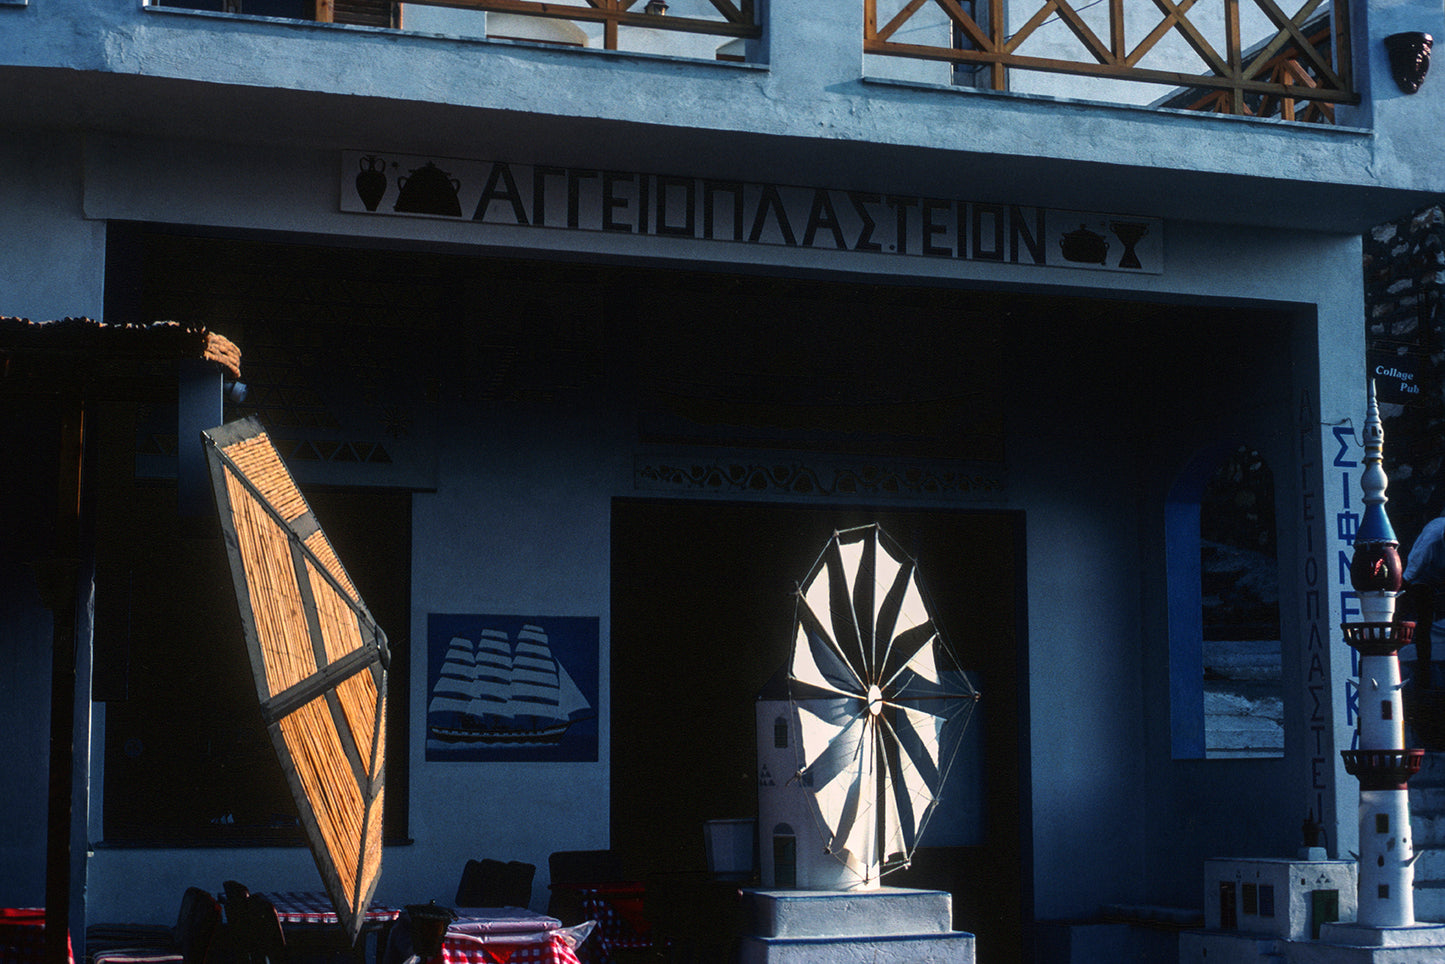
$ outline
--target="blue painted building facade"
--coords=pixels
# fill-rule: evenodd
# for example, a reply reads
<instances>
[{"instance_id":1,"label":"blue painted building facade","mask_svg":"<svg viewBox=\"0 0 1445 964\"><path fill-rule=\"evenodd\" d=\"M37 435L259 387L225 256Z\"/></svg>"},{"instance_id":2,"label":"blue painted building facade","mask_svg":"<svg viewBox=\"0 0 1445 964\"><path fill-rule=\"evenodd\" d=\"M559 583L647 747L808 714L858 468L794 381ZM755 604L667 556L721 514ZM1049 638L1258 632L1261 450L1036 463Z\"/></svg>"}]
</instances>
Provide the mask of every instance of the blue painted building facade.
<instances>
[{"instance_id":1,"label":"blue painted building facade","mask_svg":"<svg viewBox=\"0 0 1445 964\"><path fill-rule=\"evenodd\" d=\"M981 812L938 840L909 881L954 890L956 927L980 933L980 959L1028 959L1041 923L1095 919L1106 905L1198 907L1205 857L1293 854L1304 817L1322 819L1332 854L1353 848L1355 789L1338 760L1352 736L1351 659L1336 630L1356 609L1344 571L1357 508L1365 361L1360 237L1440 193L1440 83L1407 96L1391 77L1383 37L1444 28L1438 3L1376 3L1338 10L1329 62L1347 83L1325 122L1183 109L1191 69L1171 50L1140 80L1037 68L1066 45L1036 30L1036 61L951 29L942 3L911 42L885 4L789 0L644 12L600 3L564 20L406 5L386 23L317 22L317 11L32 0L0 4L0 172L4 179L0 314L202 324L237 343L248 396L216 410L266 419L306 492L355 538L348 569L391 595L389 636L405 641L391 791L403 803L386 849L380 894L394 903L449 899L466 858L489 856L545 864L550 851L614 847L646 875L700 873L702 821L754 813L752 702L786 651L792 583L807 573L821 533L881 517L947 591L945 626L980 678L983 743L973 774ZM196 581L168 605L166 577L212 564L215 533L180 510L189 437L176 434L174 373L149 372L146 391L93 401L95 617L79 648L72 920L167 920L187 884L314 890L310 857L285 839L285 803L252 799L241 730L231 756L210 743L171 745L165 699L145 683L190 646L226 653L225 599ZM596 713L595 756L443 759L426 745L437 613L585 621ZM1215 465L1244 446L1273 470L1283 750L1213 759L1205 749L1198 533L1201 493ZM3 905L44 903L51 617L28 578L30 563L53 554L53 413L45 399L6 399L3 655ZM1097 63L1120 45L1095 14L1060 15ZM1227 50L1224 11L1200 14L1198 34ZM199 696L182 709L209 734L228 732ZM172 692L230 675L220 654ZM217 622L192 627L166 608L214 609ZM649 16L705 20L702 32L665 29ZM954 55L900 60L901 41ZM1007 9L1020 35L1029 11Z\"/></svg>"}]
</instances>

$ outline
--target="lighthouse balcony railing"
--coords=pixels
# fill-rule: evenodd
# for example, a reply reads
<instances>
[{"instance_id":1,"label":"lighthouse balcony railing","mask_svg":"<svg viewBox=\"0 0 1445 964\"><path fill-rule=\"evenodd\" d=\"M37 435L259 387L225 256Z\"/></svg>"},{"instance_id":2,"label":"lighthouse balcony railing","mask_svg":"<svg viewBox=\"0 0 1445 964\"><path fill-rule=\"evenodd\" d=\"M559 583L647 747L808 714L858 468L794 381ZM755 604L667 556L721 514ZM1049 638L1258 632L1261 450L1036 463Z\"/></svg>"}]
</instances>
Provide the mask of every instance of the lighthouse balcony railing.
<instances>
[{"instance_id":1,"label":"lighthouse balcony railing","mask_svg":"<svg viewBox=\"0 0 1445 964\"><path fill-rule=\"evenodd\" d=\"M1347 772L1360 780L1362 789L1369 790L1403 789L1409 780L1420 770L1425 750L1417 748L1383 748L1340 751Z\"/></svg>"}]
</instances>

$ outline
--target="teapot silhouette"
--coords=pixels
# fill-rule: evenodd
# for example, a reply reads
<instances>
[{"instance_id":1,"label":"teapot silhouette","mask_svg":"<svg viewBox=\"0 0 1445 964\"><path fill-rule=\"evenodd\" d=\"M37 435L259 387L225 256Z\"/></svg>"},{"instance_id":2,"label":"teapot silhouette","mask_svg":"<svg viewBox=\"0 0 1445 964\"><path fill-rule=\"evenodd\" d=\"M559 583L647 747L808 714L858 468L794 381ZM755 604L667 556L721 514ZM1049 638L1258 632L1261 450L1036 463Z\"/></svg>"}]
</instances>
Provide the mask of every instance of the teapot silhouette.
<instances>
[{"instance_id":1,"label":"teapot silhouette","mask_svg":"<svg viewBox=\"0 0 1445 964\"><path fill-rule=\"evenodd\" d=\"M397 178L399 193L393 209L398 212L461 217L461 210L458 195L460 182L431 162L427 162L423 167L411 171L409 175Z\"/></svg>"}]
</instances>

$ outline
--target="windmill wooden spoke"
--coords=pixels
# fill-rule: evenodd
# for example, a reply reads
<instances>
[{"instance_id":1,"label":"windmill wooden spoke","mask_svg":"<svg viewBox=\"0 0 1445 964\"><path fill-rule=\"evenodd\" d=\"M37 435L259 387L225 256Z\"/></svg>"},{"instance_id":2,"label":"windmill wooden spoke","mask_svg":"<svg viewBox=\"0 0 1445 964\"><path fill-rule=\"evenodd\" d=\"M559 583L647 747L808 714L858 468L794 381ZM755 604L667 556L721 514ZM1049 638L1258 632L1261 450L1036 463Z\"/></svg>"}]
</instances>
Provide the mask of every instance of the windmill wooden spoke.
<instances>
[{"instance_id":1,"label":"windmill wooden spoke","mask_svg":"<svg viewBox=\"0 0 1445 964\"><path fill-rule=\"evenodd\" d=\"M864 679L803 598L798 617L799 623L794 653L794 677L814 685L828 687L840 692L855 692L867 688Z\"/></svg>"},{"instance_id":2,"label":"windmill wooden spoke","mask_svg":"<svg viewBox=\"0 0 1445 964\"><path fill-rule=\"evenodd\" d=\"M895 692L902 689L910 693L921 688L932 690L939 685L937 667L933 663L930 652L938 634L931 622L912 627L897 635L892 644L892 649L905 654L900 660L893 655L881 665L879 676L879 687Z\"/></svg>"},{"instance_id":3,"label":"windmill wooden spoke","mask_svg":"<svg viewBox=\"0 0 1445 964\"><path fill-rule=\"evenodd\" d=\"M878 728L879 754L886 762L885 772L891 775L884 788L884 799L890 803L895 826L891 828L885 827L885 834L880 834L878 851L880 863L888 857L889 841L885 836L896 838L900 846L907 850L917 841L932 800L927 795L926 785L916 794L914 788L920 775L912 766L912 760L906 761L902 743L886 723Z\"/></svg>"}]
</instances>

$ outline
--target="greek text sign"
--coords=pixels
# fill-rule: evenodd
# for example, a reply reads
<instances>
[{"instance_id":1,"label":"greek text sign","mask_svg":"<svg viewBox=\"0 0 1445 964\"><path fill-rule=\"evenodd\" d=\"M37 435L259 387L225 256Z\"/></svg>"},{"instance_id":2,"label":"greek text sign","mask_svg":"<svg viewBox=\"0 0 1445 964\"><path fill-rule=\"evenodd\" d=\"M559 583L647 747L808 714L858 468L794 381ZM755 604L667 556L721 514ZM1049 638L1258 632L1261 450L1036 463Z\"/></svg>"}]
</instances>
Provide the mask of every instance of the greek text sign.
<instances>
[{"instance_id":1,"label":"greek text sign","mask_svg":"<svg viewBox=\"0 0 1445 964\"><path fill-rule=\"evenodd\" d=\"M1158 219L1063 211L1032 206L647 173L348 151L342 153L341 210L352 213L456 219L485 224L617 233L694 240L1154 274L1163 272L1162 222Z\"/></svg>"}]
</instances>

